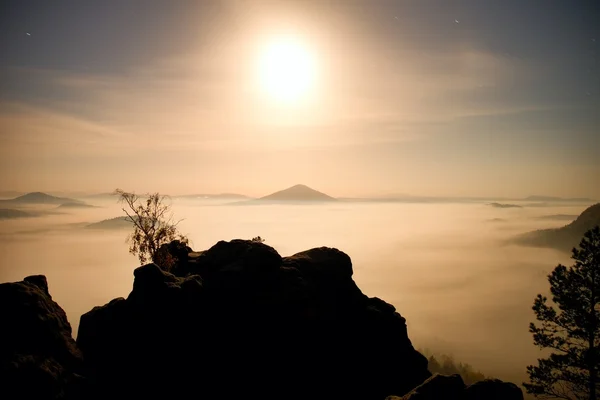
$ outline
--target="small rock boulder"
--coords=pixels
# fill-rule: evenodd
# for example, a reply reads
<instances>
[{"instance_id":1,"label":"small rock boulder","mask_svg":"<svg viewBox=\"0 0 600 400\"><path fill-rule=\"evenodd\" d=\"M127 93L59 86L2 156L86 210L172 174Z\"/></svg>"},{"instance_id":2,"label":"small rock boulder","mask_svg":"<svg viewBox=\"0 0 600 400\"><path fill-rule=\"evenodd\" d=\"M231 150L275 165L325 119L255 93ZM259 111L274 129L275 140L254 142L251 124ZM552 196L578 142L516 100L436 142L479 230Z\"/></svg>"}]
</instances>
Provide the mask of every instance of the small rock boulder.
<instances>
[{"instance_id":1,"label":"small rock boulder","mask_svg":"<svg viewBox=\"0 0 600 400\"><path fill-rule=\"evenodd\" d=\"M317 276L331 280L346 280L351 278L353 274L352 264L349 256L343 252L333 248L321 247L304 251L285 258L283 261L285 266L296 268L304 274L310 276Z\"/></svg>"},{"instance_id":2,"label":"small rock boulder","mask_svg":"<svg viewBox=\"0 0 600 400\"><path fill-rule=\"evenodd\" d=\"M485 380L474 383L467 388L463 397L464 400L523 400L524 398L522 390L516 385L512 383L503 381L496 379L485 379Z\"/></svg>"},{"instance_id":3,"label":"small rock boulder","mask_svg":"<svg viewBox=\"0 0 600 400\"><path fill-rule=\"evenodd\" d=\"M238 239L228 241L220 241L210 248L199 255L190 266L189 274L198 274L204 277L213 274L221 272L245 272L259 274L267 274L278 270L281 265L281 257L275 249L263 243Z\"/></svg>"}]
</instances>

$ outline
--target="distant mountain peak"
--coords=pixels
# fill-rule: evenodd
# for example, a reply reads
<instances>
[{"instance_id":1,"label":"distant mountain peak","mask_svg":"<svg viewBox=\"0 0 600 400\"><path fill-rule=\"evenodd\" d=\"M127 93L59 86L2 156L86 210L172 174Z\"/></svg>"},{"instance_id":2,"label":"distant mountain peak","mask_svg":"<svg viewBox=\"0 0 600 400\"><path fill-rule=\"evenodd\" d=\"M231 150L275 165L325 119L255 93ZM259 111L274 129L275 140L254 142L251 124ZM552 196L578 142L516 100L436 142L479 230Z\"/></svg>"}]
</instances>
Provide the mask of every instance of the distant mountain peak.
<instances>
[{"instance_id":1,"label":"distant mountain peak","mask_svg":"<svg viewBox=\"0 0 600 400\"><path fill-rule=\"evenodd\" d=\"M52 198L55 196L52 196L46 193L42 192L31 192L17 197L17 199L28 198Z\"/></svg>"},{"instance_id":2,"label":"distant mountain peak","mask_svg":"<svg viewBox=\"0 0 600 400\"><path fill-rule=\"evenodd\" d=\"M297 184L288 188L260 198L262 200L291 201L336 201L336 199L326 194L311 188L303 184Z\"/></svg>"},{"instance_id":3,"label":"distant mountain peak","mask_svg":"<svg viewBox=\"0 0 600 400\"><path fill-rule=\"evenodd\" d=\"M74 203L81 203L80 201L73 199L53 196L43 192L31 192L15 198L9 201L20 203L43 204L51 204Z\"/></svg>"}]
</instances>

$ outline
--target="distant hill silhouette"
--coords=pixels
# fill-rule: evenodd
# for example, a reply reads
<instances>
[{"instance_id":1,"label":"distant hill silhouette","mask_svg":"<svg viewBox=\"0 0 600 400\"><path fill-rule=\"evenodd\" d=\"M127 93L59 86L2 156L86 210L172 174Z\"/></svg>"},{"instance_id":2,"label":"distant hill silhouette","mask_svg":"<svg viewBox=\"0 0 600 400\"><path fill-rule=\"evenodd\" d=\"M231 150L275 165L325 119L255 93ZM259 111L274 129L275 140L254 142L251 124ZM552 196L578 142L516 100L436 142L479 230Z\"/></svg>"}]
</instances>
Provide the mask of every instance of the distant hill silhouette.
<instances>
[{"instance_id":1,"label":"distant hill silhouette","mask_svg":"<svg viewBox=\"0 0 600 400\"><path fill-rule=\"evenodd\" d=\"M87 225L86 228L95 229L118 229L131 228L133 221L126 216L117 217L103 220L98 222Z\"/></svg>"},{"instance_id":2,"label":"distant hill silhouette","mask_svg":"<svg viewBox=\"0 0 600 400\"><path fill-rule=\"evenodd\" d=\"M3 200L1 202L7 202L21 204L46 204L50 205L55 204L59 205L65 203L82 203L78 200L67 198L53 196L42 192L31 192L13 199Z\"/></svg>"},{"instance_id":3,"label":"distant hill silhouette","mask_svg":"<svg viewBox=\"0 0 600 400\"><path fill-rule=\"evenodd\" d=\"M412 196L408 195L402 197L367 197L363 198L357 197L342 197L335 199L337 200L347 202L376 203L435 203L458 202L463 202L463 199L458 199L443 197Z\"/></svg>"},{"instance_id":4,"label":"distant hill silhouette","mask_svg":"<svg viewBox=\"0 0 600 400\"><path fill-rule=\"evenodd\" d=\"M194 194L174 196L174 198L189 199L212 199L216 200L225 199L240 200L251 199L251 197L245 195L233 193L220 193L218 194Z\"/></svg>"},{"instance_id":5,"label":"distant hill silhouette","mask_svg":"<svg viewBox=\"0 0 600 400\"><path fill-rule=\"evenodd\" d=\"M301 184L298 184L291 187L271 194L260 198L261 201L294 201L336 201L338 200L328 195Z\"/></svg>"},{"instance_id":6,"label":"distant hill silhouette","mask_svg":"<svg viewBox=\"0 0 600 400\"><path fill-rule=\"evenodd\" d=\"M107 193L102 193L90 194L80 197L81 199L99 201L110 201L116 203L118 203L121 197L113 193L105 192ZM136 194L139 199L148 199L148 193L139 193L141 194ZM163 193L161 195L169 196Z\"/></svg>"},{"instance_id":7,"label":"distant hill silhouette","mask_svg":"<svg viewBox=\"0 0 600 400\"><path fill-rule=\"evenodd\" d=\"M526 201L549 202L594 202L594 199L586 198L564 198L552 196L533 195L527 197L522 200Z\"/></svg>"},{"instance_id":8,"label":"distant hill silhouette","mask_svg":"<svg viewBox=\"0 0 600 400\"><path fill-rule=\"evenodd\" d=\"M0 219L11 219L28 217L32 217L36 215L34 215L28 212L12 209L0 209Z\"/></svg>"},{"instance_id":9,"label":"distant hill silhouette","mask_svg":"<svg viewBox=\"0 0 600 400\"><path fill-rule=\"evenodd\" d=\"M116 217L89 224L84 227L92 229L125 229L123 228L131 229L133 225L133 221L127 216L119 216L121 217Z\"/></svg>"},{"instance_id":10,"label":"distant hill silhouette","mask_svg":"<svg viewBox=\"0 0 600 400\"><path fill-rule=\"evenodd\" d=\"M600 202L589 207L585 210L572 222L564 227L551 229L546 229L529 232L518 236L512 242L519 244L528 246L552 248L568 252L579 244L585 232L597 225L600 225Z\"/></svg>"},{"instance_id":11,"label":"distant hill silhouette","mask_svg":"<svg viewBox=\"0 0 600 400\"><path fill-rule=\"evenodd\" d=\"M99 199L104 200L113 199L117 202L117 196L112 193L107 192L105 193L100 193L88 194L84 196L80 196L80 198L85 199Z\"/></svg>"},{"instance_id":12,"label":"distant hill silhouette","mask_svg":"<svg viewBox=\"0 0 600 400\"><path fill-rule=\"evenodd\" d=\"M69 203L64 203L59 205L57 208L62 208L60 209L69 208L97 208L97 206L96 206L81 202L67 202Z\"/></svg>"},{"instance_id":13,"label":"distant hill silhouette","mask_svg":"<svg viewBox=\"0 0 600 400\"><path fill-rule=\"evenodd\" d=\"M496 208L522 208L522 206L514 204L501 203L493 202L494 203L489 203L488 205L493 207Z\"/></svg>"},{"instance_id":14,"label":"distant hill silhouette","mask_svg":"<svg viewBox=\"0 0 600 400\"><path fill-rule=\"evenodd\" d=\"M546 215L535 217L535 219L540 220L554 220L571 221L575 220L578 216L578 215L558 214L554 214L552 215Z\"/></svg>"}]
</instances>

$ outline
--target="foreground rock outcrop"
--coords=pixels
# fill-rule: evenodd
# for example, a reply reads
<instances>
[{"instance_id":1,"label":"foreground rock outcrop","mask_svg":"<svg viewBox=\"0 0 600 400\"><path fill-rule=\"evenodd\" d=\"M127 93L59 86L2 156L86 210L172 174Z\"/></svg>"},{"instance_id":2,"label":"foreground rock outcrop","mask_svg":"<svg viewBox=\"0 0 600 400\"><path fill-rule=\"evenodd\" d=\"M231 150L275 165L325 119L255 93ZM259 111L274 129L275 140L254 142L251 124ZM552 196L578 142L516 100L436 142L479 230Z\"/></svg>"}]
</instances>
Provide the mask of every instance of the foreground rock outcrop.
<instances>
[{"instance_id":1,"label":"foreground rock outcrop","mask_svg":"<svg viewBox=\"0 0 600 400\"><path fill-rule=\"evenodd\" d=\"M137 398L200 399L341 399L382 400L389 396L408 396L412 399L449 397L419 397L419 385L440 382L440 378L430 379L426 358L414 349L408 337L406 322L393 306L380 299L365 296L352 279L352 262L344 252L330 248L317 248L282 258L273 248L258 242L235 240L229 242L221 241L208 250L196 253L174 242L168 246L178 264L171 270L178 275L161 270L155 263L136 268L133 289L127 298L117 298L82 315L76 344L63 310L51 299L44 276L28 277L25 281L0 285L1 310L7 323L2 333L2 398L78 399ZM457 393L482 393L492 399L493 392L505 388L504 383L475 385L466 388L451 377L445 377L455 384Z\"/></svg>"},{"instance_id":2,"label":"foreground rock outcrop","mask_svg":"<svg viewBox=\"0 0 600 400\"><path fill-rule=\"evenodd\" d=\"M48 286L45 276L38 275L25 278L22 282L0 284L0 315L2 319L2 328L0 328L0 399L75 399L81 397L85 381L81 376L83 357L72 337L71 327L64 311L52 298L48 290Z\"/></svg>"},{"instance_id":3,"label":"foreground rock outcrop","mask_svg":"<svg viewBox=\"0 0 600 400\"><path fill-rule=\"evenodd\" d=\"M253 398L269 399L332 398L381 399L391 394L404 394L429 377L426 358L414 349L408 337L405 321L392 306L379 299L366 297L353 281L351 260L345 253L329 248L318 248L283 258L272 248L262 243L234 240L219 243L188 262L186 277L177 277L151 264L136 269L134 287L127 299L117 299L82 316L77 341L86 358L88 376L109 395L119 388L131 395L159 394L173 398L193 391L200 398L216 399Z\"/></svg>"}]
</instances>

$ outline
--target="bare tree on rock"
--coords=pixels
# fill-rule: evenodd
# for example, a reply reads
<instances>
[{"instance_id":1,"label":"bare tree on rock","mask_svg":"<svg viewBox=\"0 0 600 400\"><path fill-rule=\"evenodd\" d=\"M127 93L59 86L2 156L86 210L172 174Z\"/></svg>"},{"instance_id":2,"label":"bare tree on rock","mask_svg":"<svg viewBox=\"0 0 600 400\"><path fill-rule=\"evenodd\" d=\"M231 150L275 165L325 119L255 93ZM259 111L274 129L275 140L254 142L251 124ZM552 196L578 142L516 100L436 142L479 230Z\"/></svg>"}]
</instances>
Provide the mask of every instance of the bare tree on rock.
<instances>
[{"instance_id":1,"label":"bare tree on rock","mask_svg":"<svg viewBox=\"0 0 600 400\"><path fill-rule=\"evenodd\" d=\"M125 205L122 209L132 223L133 231L127 238L130 253L138 257L141 265L151 261L166 270L170 269L176 261L165 252L161 250L161 246L176 240L187 245L188 239L178 231L177 226L180 221L174 221L171 211L171 205L167 203L168 197L157 193L148 194L142 198L134 193L126 192L120 189L116 189L114 194L119 196L119 202Z\"/></svg>"}]
</instances>

